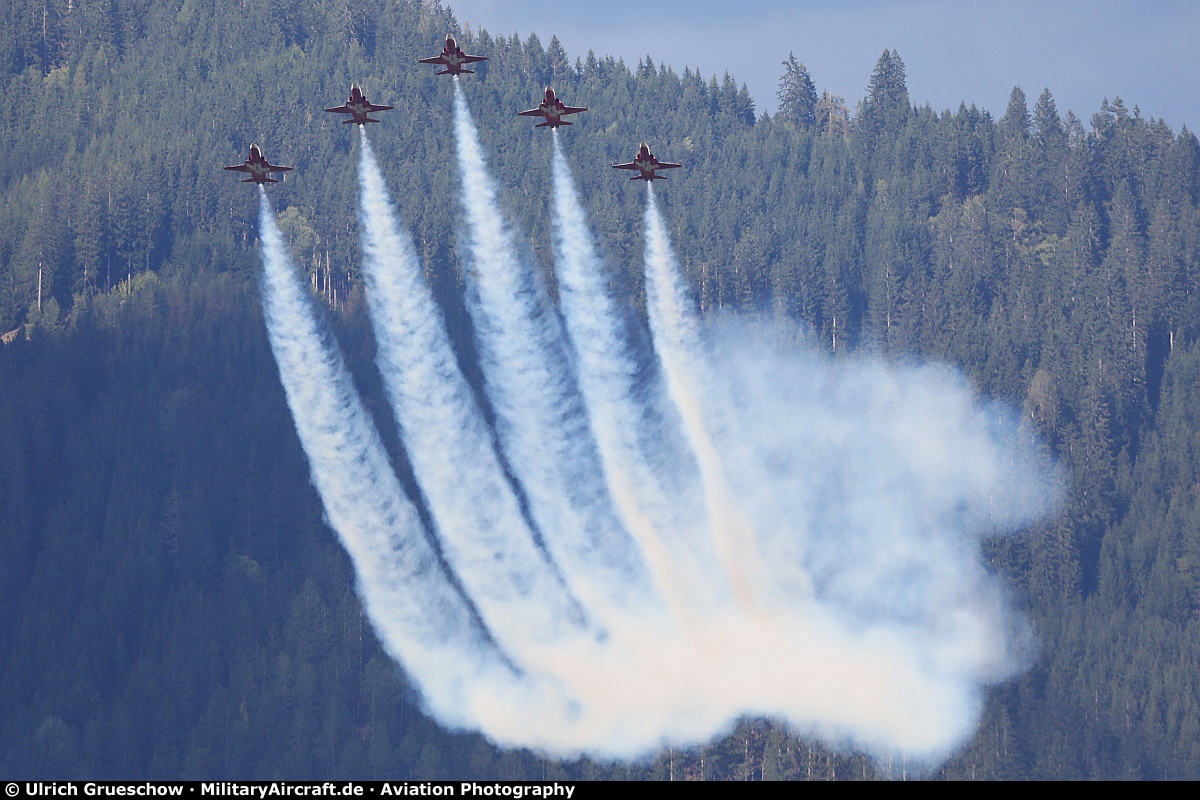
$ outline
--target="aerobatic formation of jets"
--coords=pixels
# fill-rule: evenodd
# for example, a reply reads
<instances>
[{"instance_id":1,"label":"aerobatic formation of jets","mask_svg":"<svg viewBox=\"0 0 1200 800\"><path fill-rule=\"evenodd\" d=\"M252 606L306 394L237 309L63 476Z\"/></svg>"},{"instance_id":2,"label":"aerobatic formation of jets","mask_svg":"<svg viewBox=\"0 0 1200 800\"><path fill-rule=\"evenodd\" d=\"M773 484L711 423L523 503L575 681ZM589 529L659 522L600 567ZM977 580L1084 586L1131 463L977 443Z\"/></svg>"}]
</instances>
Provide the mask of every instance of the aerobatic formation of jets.
<instances>
[{"instance_id":1,"label":"aerobatic formation of jets","mask_svg":"<svg viewBox=\"0 0 1200 800\"><path fill-rule=\"evenodd\" d=\"M553 88L547 85L541 104L534 108L518 112L517 116L542 117L543 121L534 126L553 128L574 124L562 117L587 111L587 107L566 106L557 96ZM475 74L464 66L488 60L485 56L467 54L459 47L453 36L448 35L441 53L435 56L418 59L418 63L444 66L435 75L449 75ZM344 105L324 109L330 113L349 114L352 118L343 120L343 124L363 124L380 122L369 114L395 109L390 105L376 105L371 103L357 84L352 84L349 98ZM241 181L260 184L280 182L270 174L287 172L294 168L270 164L256 144L251 144L249 157L243 165L225 166L226 170L245 172L251 176ZM629 179L646 181L665 180L665 176L656 174L658 170L682 167L682 164L658 161L646 143L642 143L633 161L620 164L612 164L612 168L638 171Z\"/></svg>"}]
</instances>

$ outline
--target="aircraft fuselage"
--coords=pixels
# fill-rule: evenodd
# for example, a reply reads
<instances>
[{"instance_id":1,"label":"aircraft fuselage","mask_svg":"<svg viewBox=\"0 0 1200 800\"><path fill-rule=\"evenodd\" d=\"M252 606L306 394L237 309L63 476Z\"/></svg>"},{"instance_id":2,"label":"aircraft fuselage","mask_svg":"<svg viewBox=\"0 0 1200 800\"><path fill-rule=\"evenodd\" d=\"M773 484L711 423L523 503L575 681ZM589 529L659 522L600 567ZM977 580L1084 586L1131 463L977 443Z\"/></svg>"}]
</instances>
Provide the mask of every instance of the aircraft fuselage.
<instances>
[{"instance_id":1,"label":"aircraft fuselage","mask_svg":"<svg viewBox=\"0 0 1200 800\"><path fill-rule=\"evenodd\" d=\"M546 127L555 128L561 126L574 124L561 118L566 115L580 113L588 110L587 107L573 107L567 106L558 98L551 87L546 87L544 98L538 107L526 111L518 112L519 116L542 116L545 121L534 127Z\"/></svg>"},{"instance_id":2,"label":"aircraft fuselage","mask_svg":"<svg viewBox=\"0 0 1200 800\"><path fill-rule=\"evenodd\" d=\"M434 73L438 75L449 74L455 75L474 74L473 70L466 69L465 65L487 61L486 57L467 54L459 47L452 36L447 36L445 44L441 53L434 57L418 59L418 63L439 65L446 68Z\"/></svg>"},{"instance_id":3,"label":"aircraft fuselage","mask_svg":"<svg viewBox=\"0 0 1200 800\"><path fill-rule=\"evenodd\" d=\"M351 88L350 96L346 104L337 107L327 108L326 112L335 113L350 114L352 119L343 121L343 125L356 123L361 125L380 121L369 116L370 113L391 110L393 106L376 105L369 102L359 87L355 83Z\"/></svg>"},{"instance_id":4,"label":"aircraft fuselage","mask_svg":"<svg viewBox=\"0 0 1200 800\"><path fill-rule=\"evenodd\" d=\"M662 162L655 157L644 142L639 148L638 152L633 161L622 164L612 164L614 169L635 170L639 173L629 180L641 180L646 181L665 180L665 176L657 175L657 171L663 169L677 168L682 165L676 163Z\"/></svg>"},{"instance_id":5,"label":"aircraft fuselage","mask_svg":"<svg viewBox=\"0 0 1200 800\"><path fill-rule=\"evenodd\" d=\"M223 169L247 173L251 176L241 182L252 182L258 184L273 183L279 181L269 176L273 173L284 173L294 168L271 164L256 144L251 144L249 154L245 163L238 165L228 166Z\"/></svg>"}]
</instances>

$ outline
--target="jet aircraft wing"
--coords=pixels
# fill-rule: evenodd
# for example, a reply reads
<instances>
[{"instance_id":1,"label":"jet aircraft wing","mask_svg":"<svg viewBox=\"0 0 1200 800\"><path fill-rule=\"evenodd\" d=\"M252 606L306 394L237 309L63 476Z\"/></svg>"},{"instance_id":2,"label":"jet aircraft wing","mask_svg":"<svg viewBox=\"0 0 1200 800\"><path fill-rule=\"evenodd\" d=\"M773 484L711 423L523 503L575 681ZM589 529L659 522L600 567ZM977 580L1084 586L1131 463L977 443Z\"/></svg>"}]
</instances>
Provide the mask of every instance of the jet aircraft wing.
<instances>
[{"instance_id":1,"label":"jet aircraft wing","mask_svg":"<svg viewBox=\"0 0 1200 800\"><path fill-rule=\"evenodd\" d=\"M418 59L418 63L426 64L448 65L452 62L440 53L439 55L432 57ZM488 57L464 54L457 58L457 63L462 64L473 64L488 60Z\"/></svg>"}]
</instances>

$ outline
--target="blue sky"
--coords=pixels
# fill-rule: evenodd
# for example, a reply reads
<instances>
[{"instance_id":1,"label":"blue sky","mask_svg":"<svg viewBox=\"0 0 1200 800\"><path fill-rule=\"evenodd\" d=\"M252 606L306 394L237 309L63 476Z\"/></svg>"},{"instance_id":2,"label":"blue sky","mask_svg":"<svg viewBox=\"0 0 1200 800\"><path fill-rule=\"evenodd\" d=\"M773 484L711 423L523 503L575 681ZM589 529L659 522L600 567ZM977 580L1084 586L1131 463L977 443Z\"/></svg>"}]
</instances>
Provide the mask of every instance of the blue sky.
<instances>
[{"instance_id":1,"label":"blue sky","mask_svg":"<svg viewBox=\"0 0 1200 800\"><path fill-rule=\"evenodd\" d=\"M560 0L443 0L461 22L502 35L537 33L544 45L556 34L573 58L590 50L625 58L630 67L647 54L680 70L686 65L720 77L727 71L748 85L759 110L773 111L782 62L791 50L808 68L820 91L829 88L853 104L862 97L876 60L885 48L897 49L906 63L910 96L916 103L954 109L963 100L1002 115L1013 85L1021 85L1031 104L1045 87L1049 87L1062 114L1071 108L1087 123L1104 98L1122 97L1128 106L1139 105L1144 116L1161 117L1176 131L1185 124L1194 131L1200 124L1200 2L1033 0L950 2L946 0L862 0L795 2L780 0L605 0L601 3L567 2Z\"/></svg>"}]
</instances>

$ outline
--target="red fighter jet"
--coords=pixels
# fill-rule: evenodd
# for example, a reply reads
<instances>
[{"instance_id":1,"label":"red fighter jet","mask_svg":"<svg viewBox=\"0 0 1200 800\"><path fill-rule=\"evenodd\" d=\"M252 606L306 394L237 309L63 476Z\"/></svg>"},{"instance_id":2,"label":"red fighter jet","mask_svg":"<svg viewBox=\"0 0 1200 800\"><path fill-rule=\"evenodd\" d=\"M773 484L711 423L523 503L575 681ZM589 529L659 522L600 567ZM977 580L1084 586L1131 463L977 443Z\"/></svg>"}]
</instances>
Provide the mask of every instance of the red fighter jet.
<instances>
[{"instance_id":1,"label":"red fighter jet","mask_svg":"<svg viewBox=\"0 0 1200 800\"><path fill-rule=\"evenodd\" d=\"M563 116L587 111L587 107L572 107L564 105L556 96L554 90L547 86L542 103L536 108L517 113L521 116L540 116L545 118L544 122L534 126L556 128L560 126L574 124L561 119Z\"/></svg>"},{"instance_id":2,"label":"red fighter jet","mask_svg":"<svg viewBox=\"0 0 1200 800\"><path fill-rule=\"evenodd\" d=\"M629 180L641 180L649 182L655 180L666 180L665 176L657 175L656 171L661 169L678 168L683 165L677 163L661 162L651 153L646 143L641 143L637 155L632 162L611 165L615 169L638 170L640 174L632 176Z\"/></svg>"},{"instance_id":3,"label":"red fighter jet","mask_svg":"<svg viewBox=\"0 0 1200 800\"><path fill-rule=\"evenodd\" d=\"M346 104L338 107L326 108L325 111L331 113L352 114L352 119L343 120L343 124L357 123L361 125L367 123L375 123L380 121L367 116L371 113L392 110L394 106L372 104L365 97L357 84L352 84L350 96Z\"/></svg>"},{"instance_id":4,"label":"red fighter jet","mask_svg":"<svg viewBox=\"0 0 1200 800\"><path fill-rule=\"evenodd\" d=\"M257 144L251 144L248 158L244 164L224 167L225 170L244 172L249 173L250 177L242 180L242 182L252 182L257 184L274 183L278 181L270 177L270 173L275 173L291 171L292 167L273 165L263 155Z\"/></svg>"},{"instance_id":5,"label":"red fighter jet","mask_svg":"<svg viewBox=\"0 0 1200 800\"><path fill-rule=\"evenodd\" d=\"M455 75L466 74L474 74L473 70L465 69L463 65L476 63L488 60L487 57L465 54L458 46L454 38L448 34L442 53L437 56L419 59L417 63L442 65L446 68L435 73L436 75L451 74Z\"/></svg>"}]
</instances>

